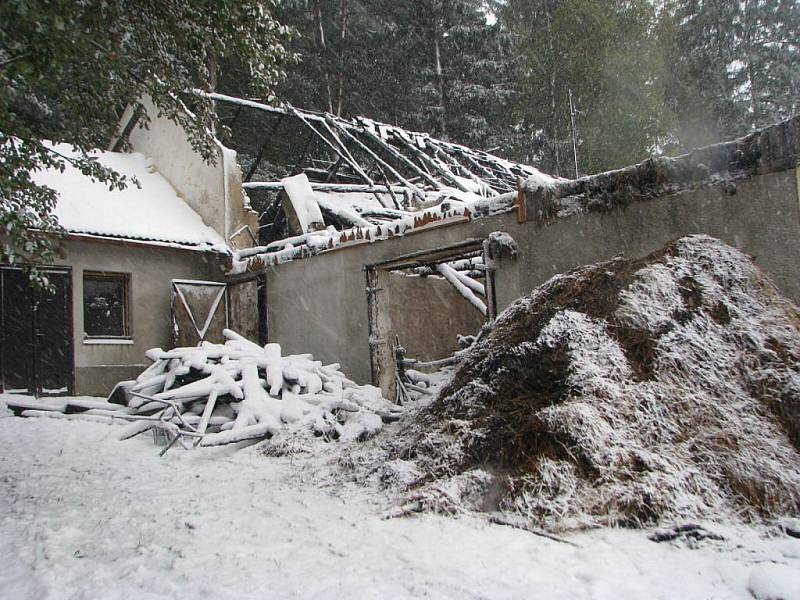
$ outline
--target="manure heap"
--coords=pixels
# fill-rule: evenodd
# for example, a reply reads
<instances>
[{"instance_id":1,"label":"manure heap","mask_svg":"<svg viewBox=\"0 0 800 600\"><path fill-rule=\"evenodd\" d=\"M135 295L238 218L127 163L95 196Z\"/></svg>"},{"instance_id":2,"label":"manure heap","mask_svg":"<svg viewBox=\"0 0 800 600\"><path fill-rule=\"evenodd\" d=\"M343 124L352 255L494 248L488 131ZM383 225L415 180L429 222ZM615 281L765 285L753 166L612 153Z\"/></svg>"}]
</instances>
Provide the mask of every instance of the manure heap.
<instances>
[{"instance_id":1,"label":"manure heap","mask_svg":"<svg viewBox=\"0 0 800 600\"><path fill-rule=\"evenodd\" d=\"M410 498L424 509L499 508L524 516L529 522L555 531L602 525L645 526L670 519L719 518L763 519L800 512L800 316L795 305L782 298L768 278L743 253L707 236L692 236L679 240L640 260L616 259L556 276L499 315L490 333L474 346L436 400L407 424L404 440L394 447L395 457L414 460L422 474Z\"/></svg>"}]
</instances>

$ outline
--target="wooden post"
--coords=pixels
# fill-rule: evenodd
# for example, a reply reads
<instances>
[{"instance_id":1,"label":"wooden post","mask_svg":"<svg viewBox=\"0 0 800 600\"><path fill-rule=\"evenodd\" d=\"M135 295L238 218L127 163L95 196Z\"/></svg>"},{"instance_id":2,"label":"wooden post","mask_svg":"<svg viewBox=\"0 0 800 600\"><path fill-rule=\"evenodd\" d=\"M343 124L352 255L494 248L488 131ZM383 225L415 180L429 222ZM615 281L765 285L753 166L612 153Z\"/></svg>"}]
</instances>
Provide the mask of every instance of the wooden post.
<instances>
[{"instance_id":1,"label":"wooden post","mask_svg":"<svg viewBox=\"0 0 800 600\"><path fill-rule=\"evenodd\" d=\"M199 424L196 432L201 435L205 434L210 418L216 403L218 392L215 386L210 393ZM201 438L198 438L197 445L199 445Z\"/></svg>"},{"instance_id":2,"label":"wooden post","mask_svg":"<svg viewBox=\"0 0 800 600\"><path fill-rule=\"evenodd\" d=\"M387 168L403 185L417 192L421 193L416 186L405 178L389 164L384 161L374 152L367 146L334 120L332 119L328 119L329 122L340 131L354 141L380 164ZM384 174L387 186L391 186L388 180Z\"/></svg>"},{"instance_id":3,"label":"wooden post","mask_svg":"<svg viewBox=\"0 0 800 600\"><path fill-rule=\"evenodd\" d=\"M524 186L524 181L522 178L518 178L517 183L517 195L514 202L514 209L516 210L518 223L522 224L526 222L526 208Z\"/></svg>"}]
</instances>

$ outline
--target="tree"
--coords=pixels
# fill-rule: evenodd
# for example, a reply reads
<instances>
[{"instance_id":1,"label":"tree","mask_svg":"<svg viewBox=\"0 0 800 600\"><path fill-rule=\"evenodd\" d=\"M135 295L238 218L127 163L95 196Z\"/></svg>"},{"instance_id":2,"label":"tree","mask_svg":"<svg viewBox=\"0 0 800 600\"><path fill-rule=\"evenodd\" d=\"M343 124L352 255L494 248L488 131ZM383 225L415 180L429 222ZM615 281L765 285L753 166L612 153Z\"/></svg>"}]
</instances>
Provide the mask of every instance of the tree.
<instances>
[{"instance_id":1,"label":"tree","mask_svg":"<svg viewBox=\"0 0 800 600\"><path fill-rule=\"evenodd\" d=\"M0 244L0 262L14 263L52 260L54 250L53 235L60 231L52 214L56 199L54 190L34 184L30 173L41 169L65 167L67 161L87 175L112 187L127 186L125 178L99 165L88 154L92 149L105 146L116 132L119 116L125 107L148 95L161 114L184 127L193 145L206 159L212 158L214 113L213 102L192 90L213 90L218 60L236 60L246 67L254 94L270 98L287 54L282 42L287 30L270 15L270 2L254 0L138 0L132 3L127 0L6 0L0 4ZM72 144L76 157L66 157L54 151L49 142ZM144 124L153 115L142 114Z\"/></svg>"},{"instance_id":2,"label":"tree","mask_svg":"<svg viewBox=\"0 0 800 600\"><path fill-rule=\"evenodd\" d=\"M401 91L407 98L405 119L410 127L432 132L440 137L484 149L496 145L498 135L504 130L502 109L509 97L511 73L509 66L508 46L499 25L488 23L483 2L474 0L422 0L412 4L386 1L384 9L396 24L405 63L412 66L414 85Z\"/></svg>"},{"instance_id":3,"label":"tree","mask_svg":"<svg viewBox=\"0 0 800 600\"><path fill-rule=\"evenodd\" d=\"M666 44L673 67L668 86L670 102L674 107L677 118L675 141L678 149L703 145L727 137L739 128L744 119L741 105L734 101L735 81L727 66L735 70L735 23L739 9L736 2L725 0L700 1L696 0L676 0L669 5L664 17L666 24L662 32L670 37Z\"/></svg>"},{"instance_id":4,"label":"tree","mask_svg":"<svg viewBox=\"0 0 800 600\"><path fill-rule=\"evenodd\" d=\"M741 36L744 48L744 60L748 77L752 121L753 127L759 127L787 118L800 112L800 27L800 3L795 0L744 0L744 30Z\"/></svg>"},{"instance_id":5,"label":"tree","mask_svg":"<svg viewBox=\"0 0 800 600\"><path fill-rule=\"evenodd\" d=\"M510 72L506 67L508 45L504 43L499 27L488 24L482 0L420 0L416 2L398 2L394 0L281 0L276 6L278 19L296 29L290 48L301 57L277 92L282 99L308 109L325 111L347 117L362 115L479 147L491 146L502 128L494 119L503 115L501 108L510 90Z\"/></svg>"},{"instance_id":6,"label":"tree","mask_svg":"<svg viewBox=\"0 0 800 600\"><path fill-rule=\"evenodd\" d=\"M670 78L668 85L669 97L677 116L675 135L678 150L730 138L795 114L800 108L800 72L797 67L800 57L800 4L795 0L743 0L739 2L724 0L671 0L664 14L665 26L662 31L669 39L665 45L669 48Z\"/></svg>"},{"instance_id":7,"label":"tree","mask_svg":"<svg viewBox=\"0 0 800 600\"><path fill-rule=\"evenodd\" d=\"M522 161L539 163L543 169L556 174L573 176L572 119L576 124L580 173L589 173L629 164L646 157L661 143L670 119L664 110L663 91L665 66L654 30L657 23L655 7L648 0L630 0L623 2L608 0L509 0L500 12L501 22L514 36L514 53L517 57L519 88L513 111L517 120L517 157ZM570 109L570 94L577 111L573 116Z\"/></svg>"}]
</instances>

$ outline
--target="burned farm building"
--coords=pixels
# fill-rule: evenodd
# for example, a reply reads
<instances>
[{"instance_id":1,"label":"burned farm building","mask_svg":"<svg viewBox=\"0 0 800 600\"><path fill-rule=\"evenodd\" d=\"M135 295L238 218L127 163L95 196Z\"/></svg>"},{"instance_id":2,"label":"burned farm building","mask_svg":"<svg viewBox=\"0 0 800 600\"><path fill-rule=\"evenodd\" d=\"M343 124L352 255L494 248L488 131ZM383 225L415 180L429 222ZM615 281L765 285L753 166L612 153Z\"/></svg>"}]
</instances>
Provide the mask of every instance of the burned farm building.
<instances>
[{"instance_id":1,"label":"burned farm building","mask_svg":"<svg viewBox=\"0 0 800 600\"><path fill-rule=\"evenodd\" d=\"M619 170L569 181L493 155L365 118L351 119L216 94L211 95L227 127L213 165L202 161L176 124L154 117L148 129L137 127L135 111L128 110L119 127L134 152L121 153L116 139L97 159L139 179L141 186L111 193L76 173L41 173L41 181L62 193L55 213L67 231L57 263L45 266L57 294L39 298L16 267L2 266L2 389L14 393L107 395L116 383L142 371L144 350L219 341L227 326L262 344L278 341L287 353L310 352L324 362L336 362L359 383L375 383L388 399L398 396L397 355L427 363L444 360L510 304L557 273L619 255L642 256L688 233L712 235L752 256L789 299L800 300L796 266L800 258L800 119L796 118L727 142L672 158L656 158Z\"/></svg>"}]
</instances>

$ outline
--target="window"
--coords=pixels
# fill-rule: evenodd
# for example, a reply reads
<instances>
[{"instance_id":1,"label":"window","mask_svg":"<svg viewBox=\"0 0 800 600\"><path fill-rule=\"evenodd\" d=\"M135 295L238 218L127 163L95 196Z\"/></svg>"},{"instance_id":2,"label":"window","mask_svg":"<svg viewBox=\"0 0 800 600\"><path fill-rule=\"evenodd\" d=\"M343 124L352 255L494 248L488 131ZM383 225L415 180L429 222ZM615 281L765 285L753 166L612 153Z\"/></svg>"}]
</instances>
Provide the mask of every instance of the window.
<instances>
[{"instance_id":1,"label":"window","mask_svg":"<svg viewBox=\"0 0 800 600\"><path fill-rule=\"evenodd\" d=\"M123 274L99 272L84 272L83 281L84 328L86 338L130 338L129 311L129 284L130 278L128 274Z\"/></svg>"}]
</instances>

